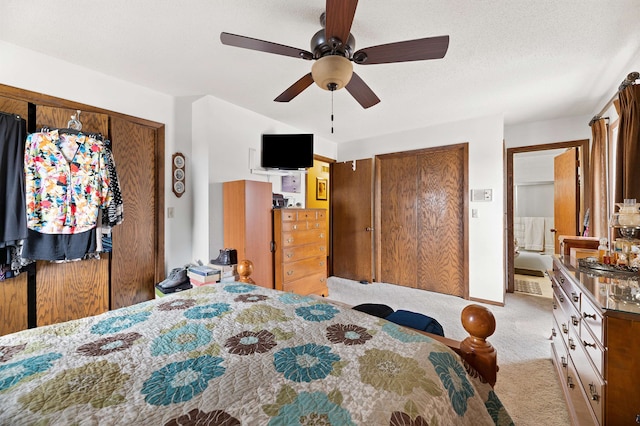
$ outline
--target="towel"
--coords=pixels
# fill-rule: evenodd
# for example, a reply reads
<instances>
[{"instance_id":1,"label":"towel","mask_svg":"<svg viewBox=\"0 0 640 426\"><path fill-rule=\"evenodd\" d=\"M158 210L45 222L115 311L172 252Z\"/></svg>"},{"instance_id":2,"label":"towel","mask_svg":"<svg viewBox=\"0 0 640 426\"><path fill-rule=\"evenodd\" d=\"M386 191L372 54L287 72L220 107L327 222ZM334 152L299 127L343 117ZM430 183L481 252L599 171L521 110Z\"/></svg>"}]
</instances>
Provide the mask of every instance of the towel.
<instances>
[{"instance_id":1,"label":"towel","mask_svg":"<svg viewBox=\"0 0 640 426\"><path fill-rule=\"evenodd\" d=\"M523 217L524 225L524 249L534 251L544 251L544 246L545 222L543 217Z\"/></svg>"}]
</instances>

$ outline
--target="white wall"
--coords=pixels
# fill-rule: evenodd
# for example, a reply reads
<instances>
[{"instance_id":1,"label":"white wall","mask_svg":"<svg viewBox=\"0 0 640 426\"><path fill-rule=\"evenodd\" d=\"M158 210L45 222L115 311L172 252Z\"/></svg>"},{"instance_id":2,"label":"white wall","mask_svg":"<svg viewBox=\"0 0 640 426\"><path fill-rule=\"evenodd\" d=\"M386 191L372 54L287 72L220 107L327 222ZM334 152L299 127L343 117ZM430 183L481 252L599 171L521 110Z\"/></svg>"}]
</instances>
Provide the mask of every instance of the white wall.
<instances>
[{"instance_id":1,"label":"white wall","mask_svg":"<svg viewBox=\"0 0 640 426\"><path fill-rule=\"evenodd\" d=\"M222 223L222 210L214 207L221 204L219 183L241 179L272 182L274 192L281 191L281 177L251 173L250 166L259 167L262 133L299 133L303 131L210 96L206 96L194 102L192 106L192 179L194 186L193 247L193 259L207 260L218 255L218 249L223 248ZM337 158L337 145L316 136L314 140L314 153L329 158ZM217 241L217 246L211 243ZM254 156L252 162L250 155Z\"/></svg>"},{"instance_id":2,"label":"white wall","mask_svg":"<svg viewBox=\"0 0 640 426\"><path fill-rule=\"evenodd\" d=\"M100 108L134 116L165 124L165 170L171 170L170 164L171 152L188 150L190 145L176 136L183 133L177 131L175 111L176 107L174 98L165 94L123 81L98 72L4 42L0 40L0 83L19 88L82 103ZM173 267L172 259L178 259L178 265L186 258L190 258L191 246L190 242L177 237L186 231L189 225L185 218L189 215L182 215L175 219L165 220L165 250L166 264ZM182 197L179 201L171 192L170 172L165 175L165 199L167 205L173 205L182 212L190 203L189 197ZM114 141L114 144L127 141Z\"/></svg>"},{"instance_id":3,"label":"white wall","mask_svg":"<svg viewBox=\"0 0 640 426\"><path fill-rule=\"evenodd\" d=\"M446 124L346 143L338 145L338 161L346 161L371 157L378 154L412 150L469 142L469 189L493 189L493 202L469 202L469 268L470 280L469 287L470 297L503 303L504 299L504 258L503 251L504 229L504 197L503 116L493 116L468 121ZM471 213L474 208L478 213L478 218L471 218Z\"/></svg>"},{"instance_id":4,"label":"white wall","mask_svg":"<svg viewBox=\"0 0 640 426\"><path fill-rule=\"evenodd\" d=\"M579 140L591 138L591 130L588 124L593 116L578 116L574 117L561 118L554 120L541 121L511 126L505 126L504 130L505 144L507 148L511 148L560 142Z\"/></svg>"}]
</instances>

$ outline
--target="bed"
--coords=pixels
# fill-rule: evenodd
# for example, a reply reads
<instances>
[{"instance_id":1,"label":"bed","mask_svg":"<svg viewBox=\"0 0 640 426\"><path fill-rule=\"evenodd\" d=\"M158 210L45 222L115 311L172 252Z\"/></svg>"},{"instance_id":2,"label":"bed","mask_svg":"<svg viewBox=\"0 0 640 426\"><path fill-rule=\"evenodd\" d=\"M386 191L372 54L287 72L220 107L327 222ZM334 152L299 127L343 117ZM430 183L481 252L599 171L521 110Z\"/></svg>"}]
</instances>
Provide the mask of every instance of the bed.
<instances>
[{"instance_id":1,"label":"bed","mask_svg":"<svg viewBox=\"0 0 640 426\"><path fill-rule=\"evenodd\" d=\"M489 382L451 349L433 337L323 299L266 289L246 282L230 282L196 288L88 318L27 330L0 338L0 424L46 424L261 425L351 425L421 425L434 424L505 425L513 423ZM495 352L480 332L460 343L446 340L459 352L483 359L482 352ZM469 331L478 320L478 312L462 320Z\"/></svg>"}]
</instances>

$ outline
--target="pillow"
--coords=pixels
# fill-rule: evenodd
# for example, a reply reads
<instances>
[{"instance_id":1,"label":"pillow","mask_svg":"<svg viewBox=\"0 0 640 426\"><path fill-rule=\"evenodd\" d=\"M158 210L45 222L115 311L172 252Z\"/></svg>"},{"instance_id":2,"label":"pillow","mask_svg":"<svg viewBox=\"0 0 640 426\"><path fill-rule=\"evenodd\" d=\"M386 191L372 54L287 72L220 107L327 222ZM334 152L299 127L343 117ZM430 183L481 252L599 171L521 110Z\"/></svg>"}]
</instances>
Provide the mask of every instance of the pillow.
<instances>
[{"instance_id":1,"label":"pillow","mask_svg":"<svg viewBox=\"0 0 640 426\"><path fill-rule=\"evenodd\" d=\"M352 309L359 311L381 318L385 318L394 312L392 308L388 306L383 304L365 303L366 304L361 304L353 307Z\"/></svg>"},{"instance_id":2,"label":"pillow","mask_svg":"<svg viewBox=\"0 0 640 426\"><path fill-rule=\"evenodd\" d=\"M404 326L438 335L444 337L444 332L442 326L434 319L426 315L414 312L402 310L399 310L384 318L387 320Z\"/></svg>"}]
</instances>

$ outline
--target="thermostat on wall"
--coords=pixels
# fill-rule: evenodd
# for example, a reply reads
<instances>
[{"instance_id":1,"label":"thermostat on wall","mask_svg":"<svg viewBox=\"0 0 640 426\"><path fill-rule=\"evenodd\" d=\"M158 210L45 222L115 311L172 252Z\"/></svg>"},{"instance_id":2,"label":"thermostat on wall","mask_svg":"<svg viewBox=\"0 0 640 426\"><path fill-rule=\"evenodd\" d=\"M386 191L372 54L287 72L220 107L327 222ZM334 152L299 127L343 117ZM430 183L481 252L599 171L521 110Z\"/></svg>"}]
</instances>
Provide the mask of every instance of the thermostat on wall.
<instances>
[{"instance_id":1,"label":"thermostat on wall","mask_svg":"<svg viewBox=\"0 0 640 426\"><path fill-rule=\"evenodd\" d=\"M492 201L492 189L472 189L471 192L471 200L472 202L477 201Z\"/></svg>"}]
</instances>

